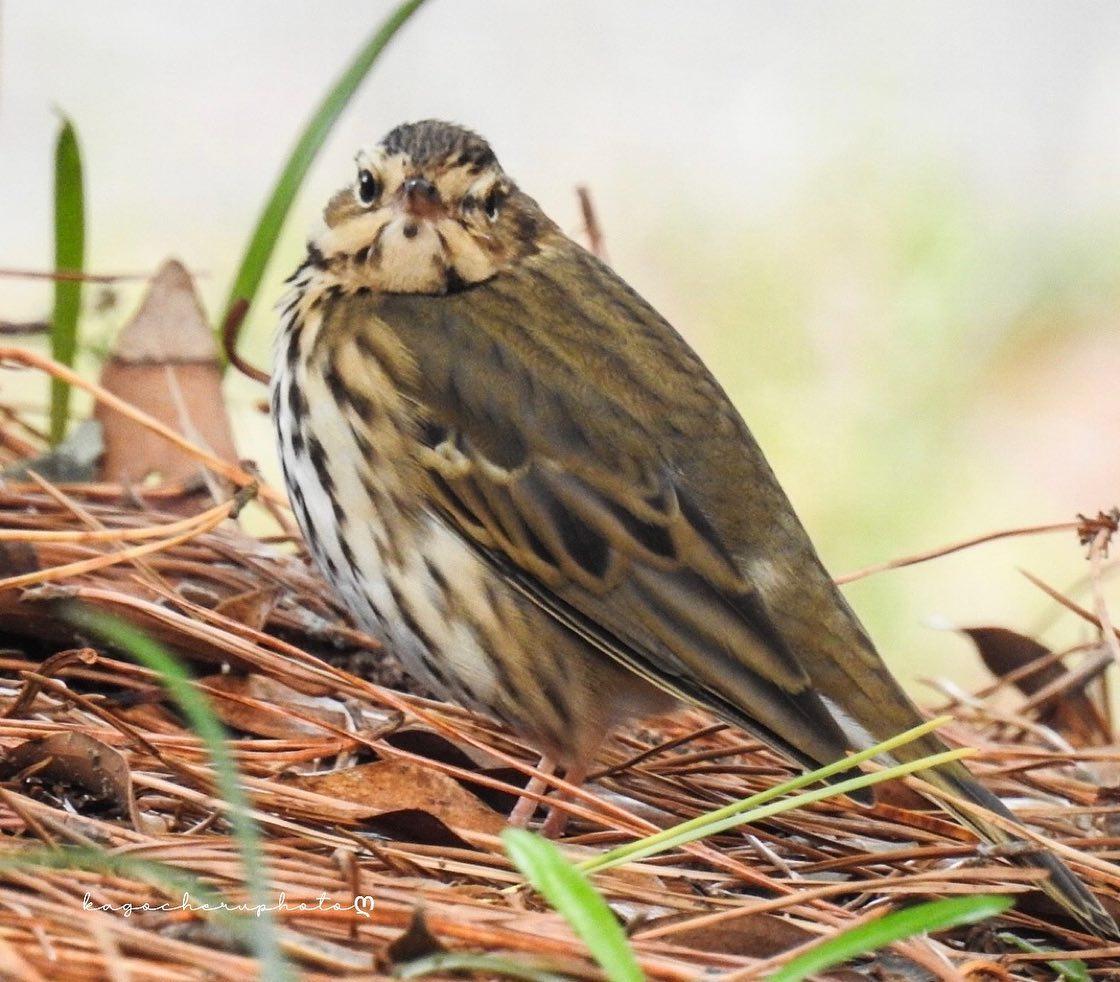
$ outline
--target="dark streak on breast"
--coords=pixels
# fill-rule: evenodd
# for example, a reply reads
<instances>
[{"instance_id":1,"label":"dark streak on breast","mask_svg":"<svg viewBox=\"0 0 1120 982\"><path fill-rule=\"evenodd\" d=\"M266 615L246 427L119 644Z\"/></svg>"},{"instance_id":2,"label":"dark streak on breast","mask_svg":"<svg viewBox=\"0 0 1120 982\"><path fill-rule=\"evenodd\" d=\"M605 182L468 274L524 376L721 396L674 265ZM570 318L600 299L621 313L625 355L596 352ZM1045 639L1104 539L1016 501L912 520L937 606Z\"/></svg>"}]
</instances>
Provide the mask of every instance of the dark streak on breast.
<instances>
[{"instance_id":1,"label":"dark streak on breast","mask_svg":"<svg viewBox=\"0 0 1120 982\"><path fill-rule=\"evenodd\" d=\"M309 436L307 440L307 449L309 458L315 471L323 490L332 495L335 487L333 478L330 473L325 451L320 441L315 436Z\"/></svg>"}]
</instances>

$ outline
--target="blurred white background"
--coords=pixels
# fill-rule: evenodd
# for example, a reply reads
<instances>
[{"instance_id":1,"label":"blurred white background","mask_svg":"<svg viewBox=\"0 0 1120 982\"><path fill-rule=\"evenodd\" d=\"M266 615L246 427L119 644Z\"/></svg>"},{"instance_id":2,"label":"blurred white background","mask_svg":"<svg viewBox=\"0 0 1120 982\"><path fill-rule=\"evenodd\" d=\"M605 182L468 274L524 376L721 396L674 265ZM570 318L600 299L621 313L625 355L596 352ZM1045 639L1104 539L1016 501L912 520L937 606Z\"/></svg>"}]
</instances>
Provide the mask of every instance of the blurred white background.
<instances>
[{"instance_id":1,"label":"blurred white background","mask_svg":"<svg viewBox=\"0 0 1120 982\"><path fill-rule=\"evenodd\" d=\"M1120 499L1120 179L1120 5L1104 2L565 2L431 0L393 43L331 135L290 218L242 347L258 363L266 361L272 303L327 195L350 178L353 152L402 120L436 116L468 124L490 138L506 168L562 225L579 234L574 185L591 186L614 266L673 321L711 363L750 423L835 572L999 527L1060 520ZM220 312L244 243L288 149L322 93L392 5L382 2L8 2L0 8L0 267L48 269L51 264L51 181L58 108L74 120L84 154L88 208L87 266L97 272L149 271L171 254L195 270L209 311ZM906 675L976 672L967 643L928 627L931 618L1035 629L1048 607L1014 567L1023 564L1063 587L1085 572L1083 553L1070 536L1005 543L854 585L848 593L896 667ZM244 453L272 466L267 424L252 408L258 389L230 380ZM0 320L33 319L49 312L48 285L0 278ZM125 289L113 311L87 313L88 363L137 301L137 289ZM1050 637L1069 641L1081 631L1065 620Z\"/></svg>"}]
</instances>

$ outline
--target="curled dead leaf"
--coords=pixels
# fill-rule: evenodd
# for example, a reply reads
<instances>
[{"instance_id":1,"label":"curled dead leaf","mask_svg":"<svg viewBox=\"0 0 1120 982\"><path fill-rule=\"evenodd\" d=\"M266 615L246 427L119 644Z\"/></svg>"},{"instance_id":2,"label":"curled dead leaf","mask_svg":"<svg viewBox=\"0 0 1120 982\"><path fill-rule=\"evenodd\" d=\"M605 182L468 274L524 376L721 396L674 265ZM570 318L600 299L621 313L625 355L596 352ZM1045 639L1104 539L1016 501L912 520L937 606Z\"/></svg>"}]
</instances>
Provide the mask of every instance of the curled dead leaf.
<instances>
[{"instance_id":1,"label":"curled dead leaf","mask_svg":"<svg viewBox=\"0 0 1120 982\"><path fill-rule=\"evenodd\" d=\"M704 951L747 956L760 959L771 958L814 939L819 936L787 919L770 914L760 913L713 925L681 930L670 935L672 943ZM648 922L642 925L643 930L659 928L678 921L690 919L690 914L676 914Z\"/></svg>"},{"instance_id":2,"label":"curled dead leaf","mask_svg":"<svg viewBox=\"0 0 1120 982\"><path fill-rule=\"evenodd\" d=\"M505 826L505 819L445 774L406 760L387 760L323 774L298 777L291 780L299 787L365 807L365 817L402 835L422 835L422 841L428 841L439 830L425 822L425 815L449 828L498 835Z\"/></svg>"},{"instance_id":3,"label":"curled dead leaf","mask_svg":"<svg viewBox=\"0 0 1120 982\"><path fill-rule=\"evenodd\" d=\"M128 816L134 828L140 831L145 829L136 804L129 767L123 754L107 744L79 730L71 730L24 742L9 750L0 761L0 779L18 778L25 784L33 783L49 789L56 797L73 802L73 791L83 792L88 800L98 804L111 803L122 813Z\"/></svg>"},{"instance_id":4,"label":"curled dead leaf","mask_svg":"<svg viewBox=\"0 0 1120 982\"><path fill-rule=\"evenodd\" d=\"M970 961L960 966L960 974L970 982L1009 982L1015 978L1006 968L988 959Z\"/></svg>"},{"instance_id":5,"label":"curled dead leaf","mask_svg":"<svg viewBox=\"0 0 1120 982\"><path fill-rule=\"evenodd\" d=\"M413 912L408 928L400 935L386 946L384 954L387 961L390 966L399 964L448 950L431 931L427 924L422 906L417 908Z\"/></svg>"},{"instance_id":6,"label":"curled dead leaf","mask_svg":"<svg viewBox=\"0 0 1120 982\"><path fill-rule=\"evenodd\" d=\"M1021 671L1033 663L1040 663L1034 670L1015 679L1014 683L1024 695L1031 697L1048 690L1054 690L1056 694L1039 708L1039 721L1059 732L1074 746L1098 746L1109 742L1108 726L1095 705L1084 690L1084 681L1080 682L1057 662L1048 663L1044 661L1053 654L1052 650L1037 640L1007 628L987 626L960 629L975 645L985 666L999 679ZM1068 680L1071 684L1062 689L1063 680Z\"/></svg>"},{"instance_id":7,"label":"curled dead leaf","mask_svg":"<svg viewBox=\"0 0 1120 982\"><path fill-rule=\"evenodd\" d=\"M214 608L216 612L256 630L263 630L282 592L278 586L266 586L247 591L221 600Z\"/></svg>"},{"instance_id":8,"label":"curled dead leaf","mask_svg":"<svg viewBox=\"0 0 1120 982\"><path fill-rule=\"evenodd\" d=\"M199 682L216 694L212 699L213 708L221 720L231 728L260 736L288 739L301 735L323 736L327 731L312 720L321 720L334 728L347 729L351 719L343 703L331 697L307 695L270 677L255 673L246 675L220 674L207 676Z\"/></svg>"},{"instance_id":9,"label":"curled dead leaf","mask_svg":"<svg viewBox=\"0 0 1120 982\"><path fill-rule=\"evenodd\" d=\"M36 549L30 543L15 541L0 542L0 577L4 578L36 571L41 567Z\"/></svg>"}]
</instances>

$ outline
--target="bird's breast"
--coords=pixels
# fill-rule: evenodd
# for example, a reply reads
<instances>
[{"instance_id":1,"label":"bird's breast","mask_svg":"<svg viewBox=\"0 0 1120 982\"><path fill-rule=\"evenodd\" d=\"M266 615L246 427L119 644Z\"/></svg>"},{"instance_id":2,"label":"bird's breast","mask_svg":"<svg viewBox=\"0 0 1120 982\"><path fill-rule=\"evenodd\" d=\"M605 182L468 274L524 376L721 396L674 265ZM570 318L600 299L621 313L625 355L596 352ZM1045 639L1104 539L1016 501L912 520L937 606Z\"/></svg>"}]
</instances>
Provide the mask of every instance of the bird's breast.
<instances>
[{"instance_id":1,"label":"bird's breast","mask_svg":"<svg viewBox=\"0 0 1120 982\"><path fill-rule=\"evenodd\" d=\"M487 585L490 573L469 546L426 507L414 461L416 422L407 396L361 332L334 331L316 305L306 310L298 303L282 323L275 347L271 397L280 462L293 509L316 564L364 628L394 649L409 670L436 692L479 707L492 704L496 685L489 641L504 632Z\"/></svg>"}]
</instances>

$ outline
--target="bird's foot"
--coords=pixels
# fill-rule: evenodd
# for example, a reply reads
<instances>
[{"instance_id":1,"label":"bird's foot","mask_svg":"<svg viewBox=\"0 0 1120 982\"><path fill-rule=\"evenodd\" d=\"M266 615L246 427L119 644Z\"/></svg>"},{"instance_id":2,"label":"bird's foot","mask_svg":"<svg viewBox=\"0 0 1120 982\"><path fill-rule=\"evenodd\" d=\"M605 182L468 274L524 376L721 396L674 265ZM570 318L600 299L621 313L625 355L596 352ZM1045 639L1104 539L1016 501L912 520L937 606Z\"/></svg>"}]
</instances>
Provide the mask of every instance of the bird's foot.
<instances>
[{"instance_id":1,"label":"bird's foot","mask_svg":"<svg viewBox=\"0 0 1120 982\"><path fill-rule=\"evenodd\" d=\"M564 808L554 805L549 808L547 816L540 830L544 837L550 839L557 839L563 836L569 819L569 814Z\"/></svg>"},{"instance_id":2,"label":"bird's foot","mask_svg":"<svg viewBox=\"0 0 1120 982\"><path fill-rule=\"evenodd\" d=\"M537 766L537 773L532 775L521 796L508 816L508 822L511 827L525 828L534 816L540 803L538 796L543 795L548 786L548 778L554 774L557 768L557 764L547 756L542 756Z\"/></svg>"},{"instance_id":3,"label":"bird's foot","mask_svg":"<svg viewBox=\"0 0 1120 982\"><path fill-rule=\"evenodd\" d=\"M558 764L546 756L542 756L535 773L531 778L518 801L509 814L508 821L511 826L525 828L533 818L540 804L540 798L548 788L549 780L558 771ZM565 832L570 816L569 810L563 803L571 797L563 791L557 791L551 797L552 801L540 830L543 836L551 839L560 838ZM583 784L586 774L585 768L569 767L565 774L565 781L578 787Z\"/></svg>"},{"instance_id":4,"label":"bird's foot","mask_svg":"<svg viewBox=\"0 0 1120 982\"><path fill-rule=\"evenodd\" d=\"M550 839L560 838L565 832L570 816L569 812L563 803L569 801L571 796L563 791L557 791L551 796L555 803L550 806L549 811L541 830L543 836ZM564 780L569 784L580 788L584 783L587 772L586 767L569 767L565 773Z\"/></svg>"}]
</instances>

